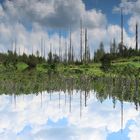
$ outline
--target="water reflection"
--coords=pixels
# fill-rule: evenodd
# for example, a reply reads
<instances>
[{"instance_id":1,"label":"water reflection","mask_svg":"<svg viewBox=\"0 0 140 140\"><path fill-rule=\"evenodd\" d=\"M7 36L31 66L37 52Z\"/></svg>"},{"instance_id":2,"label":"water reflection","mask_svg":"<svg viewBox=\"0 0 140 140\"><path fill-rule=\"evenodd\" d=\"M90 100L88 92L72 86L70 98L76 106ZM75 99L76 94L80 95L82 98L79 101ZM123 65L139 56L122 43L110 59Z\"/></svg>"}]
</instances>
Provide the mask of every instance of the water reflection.
<instances>
[{"instance_id":1,"label":"water reflection","mask_svg":"<svg viewBox=\"0 0 140 140\"><path fill-rule=\"evenodd\" d=\"M33 91L28 93L24 91L24 89L22 86L22 92L20 91L18 85L18 90L15 92L6 90L5 94L1 94L0 99L0 139L7 140L66 140L64 139L73 140L86 140L84 139L92 140L94 139L99 140L113 140L117 139L121 140L132 140L140 138L139 129L140 131L140 127L139 96L139 83L138 79L131 80L129 79L105 79L96 79L92 80L87 79L80 82L73 79L66 81L60 81L56 84L55 82L49 83L44 82L42 87L38 86L40 91L36 92ZM25 90L31 91L34 86L33 84L30 88ZM25 93L27 94L19 94L19 92Z\"/></svg>"}]
</instances>

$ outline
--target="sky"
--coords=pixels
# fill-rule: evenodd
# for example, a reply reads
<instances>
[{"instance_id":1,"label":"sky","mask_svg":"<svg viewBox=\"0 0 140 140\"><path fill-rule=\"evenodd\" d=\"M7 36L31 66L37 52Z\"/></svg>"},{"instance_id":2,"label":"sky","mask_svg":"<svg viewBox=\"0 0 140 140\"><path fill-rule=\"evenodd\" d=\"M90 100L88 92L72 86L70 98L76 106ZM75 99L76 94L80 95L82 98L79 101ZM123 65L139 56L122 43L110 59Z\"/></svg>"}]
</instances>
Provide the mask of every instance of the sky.
<instances>
[{"instance_id":1,"label":"sky","mask_svg":"<svg viewBox=\"0 0 140 140\"><path fill-rule=\"evenodd\" d=\"M116 0L118 1L114 0L106 0L108 1L102 0L104 1L98 0L83 0L83 1L85 4L87 10L92 10L90 9L96 8L98 10L102 10L102 12L106 15L109 22L109 23L114 24L120 24L120 17L119 13L117 14L113 13L112 8L113 10L114 6L118 6L121 1L122 0ZM114 17L115 15L115 19Z\"/></svg>"},{"instance_id":2,"label":"sky","mask_svg":"<svg viewBox=\"0 0 140 140\"><path fill-rule=\"evenodd\" d=\"M62 53L65 49L65 41L69 47L69 33L70 27L72 32L72 45L74 46L75 54L79 58L80 40L80 18L83 22L83 28L88 28L88 42L91 52L91 57L99 46L100 42L103 42L106 51L109 51L110 44L115 37L117 43L121 42L120 41L120 8L123 7L124 19L124 42L127 47L135 47L135 26L136 22L140 22L139 16L140 12L140 0L77 0L0 0L0 52L4 52L8 50L13 50L16 43L16 45L20 54L24 53L30 54L33 48L34 53L41 48L41 39L43 39L43 44L48 51L51 43L53 47L53 51L58 52L59 44L59 36L60 30L62 35L61 40ZM46 57L48 52L46 52ZM83 43L84 45L84 38Z\"/></svg>"}]
</instances>

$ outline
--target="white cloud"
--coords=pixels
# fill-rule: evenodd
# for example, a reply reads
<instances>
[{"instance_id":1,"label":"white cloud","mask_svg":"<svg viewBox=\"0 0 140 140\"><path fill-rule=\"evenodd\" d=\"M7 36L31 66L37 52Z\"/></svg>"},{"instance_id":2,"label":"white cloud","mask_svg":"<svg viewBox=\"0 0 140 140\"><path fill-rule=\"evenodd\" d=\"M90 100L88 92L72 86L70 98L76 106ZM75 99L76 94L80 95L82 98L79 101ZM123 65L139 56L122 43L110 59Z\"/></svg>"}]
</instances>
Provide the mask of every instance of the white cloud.
<instances>
[{"instance_id":1,"label":"white cloud","mask_svg":"<svg viewBox=\"0 0 140 140\"><path fill-rule=\"evenodd\" d=\"M140 21L139 17L140 13L140 0L134 0L136 1L128 0L124 0L120 3L119 7L115 7L114 10L118 10L119 11L122 6L123 8L123 13L126 15L130 15L130 18L128 20L129 29L133 34L135 31L135 26L137 22L140 26Z\"/></svg>"},{"instance_id":2,"label":"white cloud","mask_svg":"<svg viewBox=\"0 0 140 140\"><path fill-rule=\"evenodd\" d=\"M53 1L47 0L39 0L41 1L35 0L28 0L30 1L24 0L16 0L12 1L6 0L5 4L4 2L5 11L9 16L10 20L19 20L31 24L35 22L39 23L39 24L49 28L63 28L71 26L72 27L78 27L80 23L79 24L80 20L81 17L85 17L86 23L88 27L99 27L106 24L106 18L104 14L99 11L94 10L87 11L85 10L85 6L82 0L70 0L72 1L66 0L51 0Z\"/></svg>"},{"instance_id":3,"label":"white cloud","mask_svg":"<svg viewBox=\"0 0 140 140\"><path fill-rule=\"evenodd\" d=\"M129 130L130 129L129 138L130 138L130 140L133 140L133 139L140 139L140 134L139 131L140 131L140 128L139 128L140 126L139 122L138 125L132 125L132 126L130 126ZM137 121L138 122L138 121Z\"/></svg>"},{"instance_id":4,"label":"white cloud","mask_svg":"<svg viewBox=\"0 0 140 140\"><path fill-rule=\"evenodd\" d=\"M34 48L34 52L41 49L40 46L41 38L45 39L45 43L47 52L47 54L50 47L50 43L53 43L52 44L54 51L58 52L59 41L58 39L59 37L57 33L51 36L49 34L47 30L51 28L52 30L56 31L56 29L61 28L67 28L67 32L69 32L68 30L70 26L73 30L72 34L73 38L73 45L75 49L76 47L76 54L74 55L78 56L79 50L79 32L78 32L80 24L80 20L82 17L84 26L85 26L91 29L100 28L104 28L107 24L107 20L105 15L100 11L96 11L96 9L94 9L86 11L85 6L85 4L81 1L83 0L71 0L73 1L65 0L39 0L41 1L35 0L12 0L14 1L5 0L5 1L2 6L0 3L0 15L1 13L0 20L0 37L1 35L0 42L0 51L7 51L8 49L12 50L12 43L16 40L18 50L18 52L20 47L21 54L24 50L27 54L32 52L32 48ZM63 49L64 47L64 38L62 38L63 44L62 42ZM69 45L69 41L67 41L68 43Z\"/></svg>"}]
</instances>

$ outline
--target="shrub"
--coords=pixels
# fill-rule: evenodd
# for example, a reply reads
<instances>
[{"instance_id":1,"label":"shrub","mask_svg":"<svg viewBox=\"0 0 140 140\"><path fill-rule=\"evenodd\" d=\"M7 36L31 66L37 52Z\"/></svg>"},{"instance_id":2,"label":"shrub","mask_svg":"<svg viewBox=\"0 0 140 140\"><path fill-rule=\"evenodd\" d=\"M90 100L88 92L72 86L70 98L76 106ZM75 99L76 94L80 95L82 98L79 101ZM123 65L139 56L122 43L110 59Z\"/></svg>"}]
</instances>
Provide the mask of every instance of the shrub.
<instances>
[{"instance_id":1,"label":"shrub","mask_svg":"<svg viewBox=\"0 0 140 140\"><path fill-rule=\"evenodd\" d=\"M105 54L101 59L100 62L101 60L101 69L105 70L103 71L108 71L109 70L111 66L111 62L110 55L109 54Z\"/></svg>"}]
</instances>

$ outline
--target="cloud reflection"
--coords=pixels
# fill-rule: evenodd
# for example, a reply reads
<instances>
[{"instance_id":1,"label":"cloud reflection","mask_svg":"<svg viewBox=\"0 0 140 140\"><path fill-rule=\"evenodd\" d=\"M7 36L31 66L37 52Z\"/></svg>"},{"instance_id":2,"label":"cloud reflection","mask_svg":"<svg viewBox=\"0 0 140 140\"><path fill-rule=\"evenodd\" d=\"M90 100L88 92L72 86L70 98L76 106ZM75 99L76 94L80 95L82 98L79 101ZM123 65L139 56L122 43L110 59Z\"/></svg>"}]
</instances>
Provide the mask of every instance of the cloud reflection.
<instances>
[{"instance_id":1,"label":"cloud reflection","mask_svg":"<svg viewBox=\"0 0 140 140\"><path fill-rule=\"evenodd\" d=\"M62 92L55 92L50 94L46 92L42 92L42 94L34 95L33 94L27 95L18 96L0 95L0 139L7 140L66 140L86 140L84 139L93 140L93 139L100 140L105 140L111 138L110 135L114 134L114 139L121 136L125 135L132 140L140 138L139 131L140 121L140 113L134 109L134 105L126 102L123 103L123 108L121 108L121 104L118 100L114 110L112 100L110 99L105 100L102 104L97 100L94 92L92 90L90 93L90 97L88 97L86 102L87 106L85 108L85 100L84 93L80 93L80 91L73 91L73 94L70 94ZM126 124L131 120L136 123L133 123L129 125ZM123 114L121 113L121 109L123 109ZM121 134L121 129L124 131ZM126 133L126 128L129 133ZM123 120L123 125L121 124Z\"/></svg>"}]
</instances>

